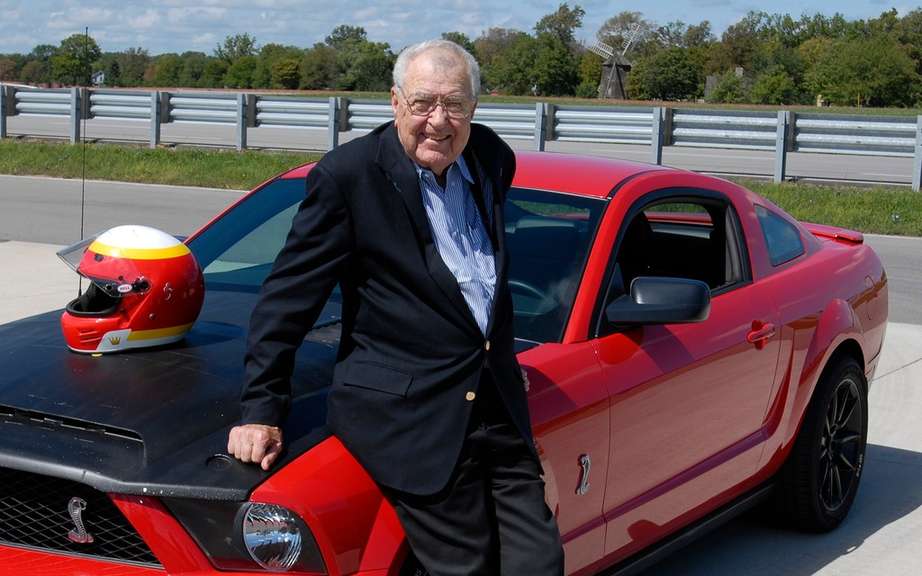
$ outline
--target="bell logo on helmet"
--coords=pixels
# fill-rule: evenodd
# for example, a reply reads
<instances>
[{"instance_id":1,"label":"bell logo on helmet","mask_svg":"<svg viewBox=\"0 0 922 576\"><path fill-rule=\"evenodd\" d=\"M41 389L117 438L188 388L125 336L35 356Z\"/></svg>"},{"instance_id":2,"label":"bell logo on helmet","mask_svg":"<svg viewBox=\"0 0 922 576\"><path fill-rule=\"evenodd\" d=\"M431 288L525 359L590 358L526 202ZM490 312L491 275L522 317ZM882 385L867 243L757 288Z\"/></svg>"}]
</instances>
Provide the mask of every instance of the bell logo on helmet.
<instances>
[{"instance_id":1,"label":"bell logo on helmet","mask_svg":"<svg viewBox=\"0 0 922 576\"><path fill-rule=\"evenodd\" d=\"M204 277L194 255L186 245L167 233L145 226L130 225L115 227L63 250L57 254L81 276L89 281L85 291L67 305L61 317L62 330L68 347L75 352L90 353L111 353L170 344L182 340L199 315L204 297ZM87 336L91 328L93 337Z\"/></svg>"}]
</instances>

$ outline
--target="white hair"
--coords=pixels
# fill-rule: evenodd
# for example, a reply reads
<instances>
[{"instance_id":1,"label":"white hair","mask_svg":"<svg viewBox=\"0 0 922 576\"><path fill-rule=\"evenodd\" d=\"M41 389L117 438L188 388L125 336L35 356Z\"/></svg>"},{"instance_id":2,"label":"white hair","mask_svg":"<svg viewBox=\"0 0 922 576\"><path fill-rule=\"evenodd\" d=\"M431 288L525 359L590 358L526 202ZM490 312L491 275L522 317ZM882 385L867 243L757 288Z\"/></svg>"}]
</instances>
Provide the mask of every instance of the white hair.
<instances>
[{"instance_id":1,"label":"white hair","mask_svg":"<svg viewBox=\"0 0 922 576\"><path fill-rule=\"evenodd\" d=\"M411 45L401 51L395 63L393 71L393 82L398 88L402 88L406 70L410 62L427 51L437 51L448 52L458 59L466 64L466 70L470 84L470 95L476 99L480 91L480 71L478 63L470 53L459 45L451 41L440 39L426 41ZM445 65L450 66L455 63L446 61Z\"/></svg>"}]
</instances>

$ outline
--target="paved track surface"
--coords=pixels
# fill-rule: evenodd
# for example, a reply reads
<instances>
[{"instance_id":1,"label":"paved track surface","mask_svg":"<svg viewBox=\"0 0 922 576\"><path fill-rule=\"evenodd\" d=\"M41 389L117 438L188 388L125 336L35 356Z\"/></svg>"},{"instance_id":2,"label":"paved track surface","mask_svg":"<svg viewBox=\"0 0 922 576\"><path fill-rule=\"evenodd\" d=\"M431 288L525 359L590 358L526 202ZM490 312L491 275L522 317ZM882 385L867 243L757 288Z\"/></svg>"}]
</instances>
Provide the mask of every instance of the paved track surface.
<instances>
[{"instance_id":1,"label":"paved track surface","mask_svg":"<svg viewBox=\"0 0 922 576\"><path fill-rule=\"evenodd\" d=\"M859 493L849 518L838 530L825 535L802 534L769 527L754 514L737 519L648 570L643 576L773 576L780 575L865 576L871 574L894 576L918 576L918 547L922 540L922 442L922 389L918 384L922 378L922 326L891 322L869 401L870 434L865 471ZM76 293L76 276L53 256L58 245L11 241L0 243L0 258L5 272L0 278L0 323L59 308Z\"/></svg>"},{"instance_id":2,"label":"paved track surface","mask_svg":"<svg viewBox=\"0 0 922 576\"><path fill-rule=\"evenodd\" d=\"M876 157L844 155L789 153L787 174L792 177L805 177L910 184L913 158ZM769 175L773 174L774 152L766 151L711 149L670 146L663 149L663 164L681 168L715 173ZM327 150L327 134L325 129L262 127L248 129L248 145L255 148L281 148L297 150ZM235 141L236 129L234 125L179 123L168 123L161 126L161 139L163 143L208 146L231 146ZM646 162L650 160L649 146L619 145L599 143L553 141L547 143L547 151L596 155L621 158ZM86 122L86 137L92 139L143 142L149 141L149 124L145 121L94 119ZM65 117L15 116L8 119L9 135L24 134L63 138L68 134L69 121ZM515 149L533 149L532 140L510 140ZM345 142L362 134L357 132L347 132L340 135L340 141Z\"/></svg>"}]
</instances>

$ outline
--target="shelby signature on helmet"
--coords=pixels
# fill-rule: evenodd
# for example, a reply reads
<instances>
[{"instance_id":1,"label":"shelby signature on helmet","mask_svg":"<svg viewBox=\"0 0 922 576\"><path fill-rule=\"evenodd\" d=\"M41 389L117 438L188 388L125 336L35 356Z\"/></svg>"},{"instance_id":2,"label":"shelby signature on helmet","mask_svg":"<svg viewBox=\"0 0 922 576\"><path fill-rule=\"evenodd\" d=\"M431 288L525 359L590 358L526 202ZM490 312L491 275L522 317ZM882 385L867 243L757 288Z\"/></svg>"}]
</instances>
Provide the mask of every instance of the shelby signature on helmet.
<instances>
[{"instance_id":1,"label":"shelby signature on helmet","mask_svg":"<svg viewBox=\"0 0 922 576\"><path fill-rule=\"evenodd\" d=\"M87 289L67 305L61 317L61 325L68 348L76 352L101 353L168 344L182 339L189 330L200 312L204 296L204 282L201 269L188 247L173 236L153 228L136 225L117 226L60 251L57 255L79 274L90 281Z\"/></svg>"}]
</instances>

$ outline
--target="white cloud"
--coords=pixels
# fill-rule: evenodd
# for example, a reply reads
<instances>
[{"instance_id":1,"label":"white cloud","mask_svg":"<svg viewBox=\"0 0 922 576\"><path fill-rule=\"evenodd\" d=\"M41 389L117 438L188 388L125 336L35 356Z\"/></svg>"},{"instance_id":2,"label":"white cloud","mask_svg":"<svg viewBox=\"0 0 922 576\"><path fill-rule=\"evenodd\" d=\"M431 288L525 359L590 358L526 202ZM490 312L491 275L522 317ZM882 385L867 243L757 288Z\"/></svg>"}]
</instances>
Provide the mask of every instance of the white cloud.
<instances>
[{"instance_id":1,"label":"white cloud","mask_svg":"<svg viewBox=\"0 0 922 576\"><path fill-rule=\"evenodd\" d=\"M158 11L152 9L148 9L142 14L138 16L128 18L128 25L134 29L148 29L154 27L158 22L162 21L162 17Z\"/></svg>"}]
</instances>

